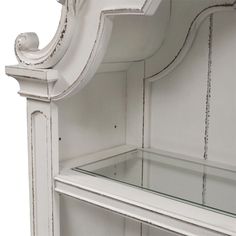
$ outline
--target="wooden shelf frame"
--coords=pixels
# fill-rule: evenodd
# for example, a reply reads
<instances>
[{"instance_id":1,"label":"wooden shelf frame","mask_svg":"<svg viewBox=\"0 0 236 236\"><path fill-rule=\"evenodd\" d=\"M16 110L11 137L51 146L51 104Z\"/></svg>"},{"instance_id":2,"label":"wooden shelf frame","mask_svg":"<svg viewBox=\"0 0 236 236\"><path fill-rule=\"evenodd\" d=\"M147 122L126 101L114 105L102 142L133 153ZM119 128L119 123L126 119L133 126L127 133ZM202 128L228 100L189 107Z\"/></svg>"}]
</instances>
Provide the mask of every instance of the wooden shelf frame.
<instances>
[{"instance_id":1,"label":"wooden shelf frame","mask_svg":"<svg viewBox=\"0 0 236 236\"><path fill-rule=\"evenodd\" d=\"M122 215L142 222L163 229L183 235L195 236L204 235L208 236L223 235L236 235L236 220L234 217L221 214L179 201L131 186L126 185L118 182L88 174L74 171L70 169L79 164L82 165L92 162L105 159L114 156L135 150L134 147L125 145L116 148L84 156L84 158L78 158L66 162L62 164L63 169L59 175L55 177L55 190L56 192L103 208Z\"/></svg>"}]
</instances>

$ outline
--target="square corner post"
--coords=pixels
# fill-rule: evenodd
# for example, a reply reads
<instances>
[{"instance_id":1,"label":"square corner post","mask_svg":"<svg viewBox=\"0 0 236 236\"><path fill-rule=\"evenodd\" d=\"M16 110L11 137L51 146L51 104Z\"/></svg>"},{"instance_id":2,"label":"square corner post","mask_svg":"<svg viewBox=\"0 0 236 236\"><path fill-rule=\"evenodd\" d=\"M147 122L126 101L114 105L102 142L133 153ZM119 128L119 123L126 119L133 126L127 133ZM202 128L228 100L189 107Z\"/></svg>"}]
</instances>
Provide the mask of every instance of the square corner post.
<instances>
[{"instance_id":1,"label":"square corner post","mask_svg":"<svg viewBox=\"0 0 236 236\"><path fill-rule=\"evenodd\" d=\"M54 190L54 177L59 173L58 140L58 116L56 103L50 102L46 102L34 100L27 98L28 138L29 166L30 188L31 210L31 236L60 236L59 227L59 196Z\"/></svg>"},{"instance_id":2,"label":"square corner post","mask_svg":"<svg viewBox=\"0 0 236 236\"><path fill-rule=\"evenodd\" d=\"M27 98L28 143L29 165L30 194L31 214L31 236L60 236L59 211L59 197L54 188L54 178L59 172L59 163L58 112L57 106L51 99L51 92L54 85L58 78L58 74L57 71L50 69L30 69L19 66L7 66L6 71L7 75L14 77L19 82L20 88L19 94Z\"/></svg>"}]
</instances>

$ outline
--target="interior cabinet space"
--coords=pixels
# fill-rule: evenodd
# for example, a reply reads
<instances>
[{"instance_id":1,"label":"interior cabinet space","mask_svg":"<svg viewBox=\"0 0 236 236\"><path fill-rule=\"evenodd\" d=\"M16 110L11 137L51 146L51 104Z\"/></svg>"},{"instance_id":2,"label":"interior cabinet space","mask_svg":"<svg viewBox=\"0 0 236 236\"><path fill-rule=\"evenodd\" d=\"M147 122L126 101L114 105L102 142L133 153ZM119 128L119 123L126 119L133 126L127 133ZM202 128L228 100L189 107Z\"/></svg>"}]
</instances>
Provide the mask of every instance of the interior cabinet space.
<instances>
[{"instance_id":1,"label":"interior cabinet space","mask_svg":"<svg viewBox=\"0 0 236 236\"><path fill-rule=\"evenodd\" d=\"M75 234L78 235L85 236L90 235L94 235L96 230L96 236L108 236L112 235L117 236L123 235L128 236L133 236L140 235L141 231L143 236L155 236L159 235L164 236L174 236L178 235L172 232L168 232L161 228L156 228L151 226L147 224L143 224L139 222L132 219L128 219L116 214L94 206L74 199L70 199L70 202L62 196L61 199L61 206L72 209L76 215L76 219L68 215L64 215L67 217L63 217L62 224L62 235L74 236L73 231L78 233ZM69 231L63 231L70 225L72 220L77 222ZM90 222L90 228L87 227L88 222Z\"/></svg>"},{"instance_id":2,"label":"interior cabinet space","mask_svg":"<svg viewBox=\"0 0 236 236\"><path fill-rule=\"evenodd\" d=\"M32 231L34 236L139 236L172 236L176 235L205 236L236 235L236 94L235 66L236 50L236 6L234 0L140 0L112 1L102 0L66 1L62 5L62 14L67 20L61 35L65 35L66 39L61 38L58 46L47 60L40 61L44 51L32 58L38 52L17 48L20 65L6 68L6 73L19 80L21 87L20 94L28 98L30 163L33 167L30 179L32 188ZM30 43L35 42L35 35L28 35ZM40 208L46 203L46 212ZM49 223L51 231L46 231Z\"/></svg>"}]
</instances>

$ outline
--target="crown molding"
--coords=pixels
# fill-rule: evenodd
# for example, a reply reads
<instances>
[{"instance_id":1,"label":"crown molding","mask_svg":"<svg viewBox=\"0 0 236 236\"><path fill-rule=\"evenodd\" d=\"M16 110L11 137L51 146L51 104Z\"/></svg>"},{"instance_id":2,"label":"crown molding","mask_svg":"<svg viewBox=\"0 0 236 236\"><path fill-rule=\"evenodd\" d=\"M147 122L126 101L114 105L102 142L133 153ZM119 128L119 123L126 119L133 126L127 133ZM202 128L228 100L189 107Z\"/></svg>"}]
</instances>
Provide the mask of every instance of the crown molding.
<instances>
[{"instance_id":1,"label":"crown molding","mask_svg":"<svg viewBox=\"0 0 236 236\"><path fill-rule=\"evenodd\" d=\"M59 73L55 70L49 69L27 69L27 68L16 65L17 66L7 66L5 70L7 75L10 76L14 78L19 82L20 88L19 94L22 96L38 100L46 101L50 101L51 100L52 92L54 86L59 77Z\"/></svg>"},{"instance_id":2,"label":"crown molding","mask_svg":"<svg viewBox=\"0 0 236 236\"><path fill-rule=\"evenodd\" d=\"M67 96L77 92L93 77L101 63L107 47L112 30L112 17L116 15L150 15L154 13L162 0L116 0L112 1L108 0L79 0L57 0L62 6L61 19L56 34L48 45L44 49L39 50L39 38L36 33L31 32L21 34L16 38L15 45L15 53L21 68L26 68L30 70L40 69L57 70L61 77L54 83L50 93L50 99L57 100L65 98ZM9 72L7 67L7 74L12 75ZM29 78L27 83L31 83ZM26 94L21 91L20 94ZM36 98L39 95L35 94ZM19 69L22 71L27 71ZM36 81L32 78L34 82Z\"/></svg>"},{"instance_id":3,"label":"crown molding","mask_svg":"<svg viewBox=\"0 0 236 236\"><path fill-rule=\"evenodd\" d=\"M16 78L20 82L21 88L20 94L25 96L29 95L39 99L61 100L78 92L91 80L101 64L107 49L113 26L113 17L125 15L153 15L163 0L98 0L60 0L57 1L62 4L62 11L60 23L57 31L51 42L42 50L38 50L39 41L38 36L34 33L25 33L17 37L15 47L16 55L21 66L14 69L20 71L15 74L11 72L8 67L6 73ZM164 77L178 66L184 59L191 47L197 34L198 30L202 23L209 15L219 11L227 11L235 10L236 1L227 1L227 3L219 1L217 6L214 1L208 1L203 8L199 9L199 13L191 18L187 35L183 35L183 43L177 54L171 61L166 61L166 66L160 70L147 77L148 80L153 81ZM41 86L42 92L39 91L39 87L35 79L34 74L35 70L47 70L42 73L50 74L50 70L57 73L57 79L52 82L46 81L47 85ZM32 77L27 77L21 73L26 73L32 69ZM25 86L28 82L29 86Z\"/></svg>"}]
</instances>

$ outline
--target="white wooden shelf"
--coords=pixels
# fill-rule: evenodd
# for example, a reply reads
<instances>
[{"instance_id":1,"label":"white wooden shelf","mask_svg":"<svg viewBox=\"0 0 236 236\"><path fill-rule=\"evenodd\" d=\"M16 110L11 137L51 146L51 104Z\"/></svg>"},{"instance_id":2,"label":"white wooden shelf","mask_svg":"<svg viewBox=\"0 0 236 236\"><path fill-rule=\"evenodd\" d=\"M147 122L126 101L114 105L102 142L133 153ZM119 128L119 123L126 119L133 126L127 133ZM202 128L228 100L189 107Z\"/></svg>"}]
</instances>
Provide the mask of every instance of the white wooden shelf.
<instances>
[{"instance_id":1,"label":"white wooden shelf","mask_svg":"<svg viewBox=\"0 0 236 236\"><path fill-rule=\"evenodd\" d=\"M130 146L122 146L116 148L78 158L63 164L64 169L55 179L57 192L104 208L139 221L183 235L236 235L236 225L235 210L232 206L227 212L221 205L217 210L217 206L211 207L211 204L196 202L191 198L191 192L187 187L197 182L193 178L202 178L203 172L208 173L209 179L213 177L217 179L219 186L223 182L231 179L234 189L236 182L236 170L232 167L208 162L204 164L196 159L181 157L176 158L178 155L150 150L135 149ZM181 183L185 186L185 193L189 195L181 198L174 191L174 186L181 184L178 179L180 175L188 175L188 178L185 179L186 183ZM163 166L169 169L169 183L166 178L160 179L162 173L158 173L158 167L155 165L160 165L159 172ZM151 168L156 168L157 175L150 177ZM160 189L163 181L167 184L162 191L158 188L158 183ZM156 186L151 188L150 178L156 178L151 180ZM221 199L220 192L214 196ZM198 186L191 186L196 189ZM230 200L224 199L223 202ZM149 178L149 187L147 182ZM145 174L145 169L148 170Z\"/></svg>"}]
</instances>

